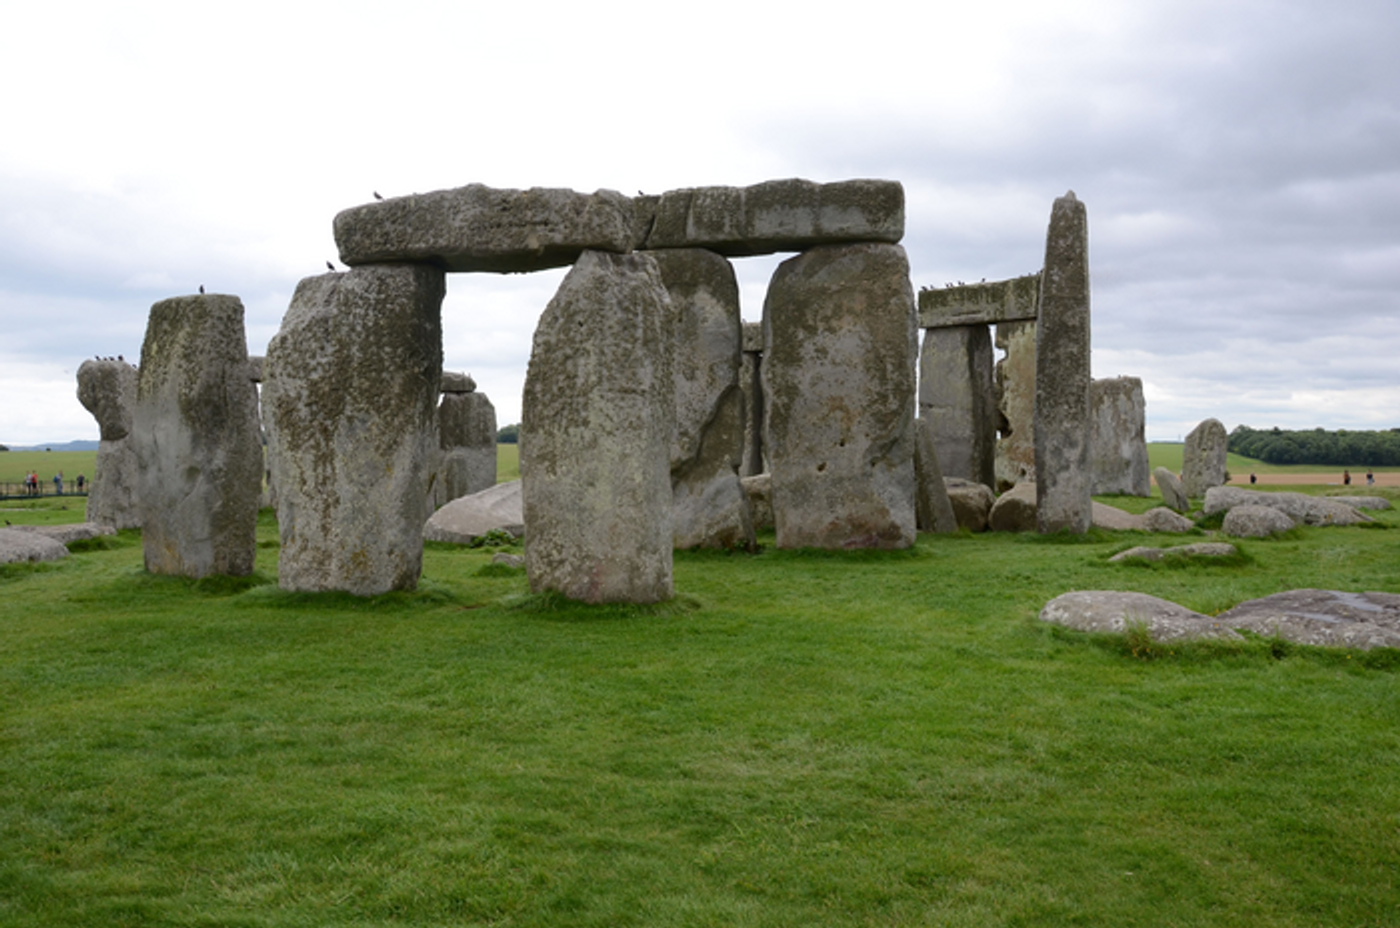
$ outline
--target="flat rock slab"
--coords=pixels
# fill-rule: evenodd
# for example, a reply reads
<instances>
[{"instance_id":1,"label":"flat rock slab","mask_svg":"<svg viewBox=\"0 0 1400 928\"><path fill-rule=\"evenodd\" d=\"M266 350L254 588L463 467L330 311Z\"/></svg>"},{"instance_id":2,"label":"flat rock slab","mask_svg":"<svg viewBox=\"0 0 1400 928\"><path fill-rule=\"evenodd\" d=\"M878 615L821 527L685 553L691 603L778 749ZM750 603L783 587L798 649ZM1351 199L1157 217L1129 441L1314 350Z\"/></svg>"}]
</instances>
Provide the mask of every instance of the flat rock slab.
<instances>
[{"instance_id":1,"label":"flat rock slab","mask_svg":"<svg viewBox=\"0 0 1400 928\"><path fill-rule=\"evenodd\" d=\"M1238 635L1222 622L1163 599L1140 593L1115 591L1073 591L1052 599L1041 611L1040 620L1076 630L1097 633L1125 633L1131 624L1144 624L1154 642L1166 642L1205 639L1240 639Z\"/></svg>"},{"instance_id":2,"label":"flat rock slab","mask_svg":"<svg viewBox=\"0 0 1400 928\"><path fill-rule=\"evenodd\" d=\"M1262 538L1288 531L1295 527L1293 519L1285 513L1272 507L1250 504L1232 507L1226 514L1221 527L1225 534L1235 537L1249 537Z\"/></svg>"},{"instance_id":3,"label":"flat rock slab","mask_svg":"<svg viewBox=\"0 0 1400 928\"><path fill-rule=\"evenodd\" d=\"M644 243L647 249L703 247L727 256L746 256L805 250L813 246L865 242L897 244L904 234L904 191L900 182L863 179L824 184L799 179L774 180L747 187L712 187L688 188L666 192L656 201L654 214Z\"/></svg>"},{"instance_id":4,"label":"flat rock slab","mask_svg":"<svg viewBox=\"0 0 1400 928\"><path fill-rule=\"evenodd\" d=\"M518 538L524 534L524 522L521 481L515 480L451 501L435 512L426 522L423 533L424 540L466 544L494 529L504 530Z\"/></svg>"},{"instance_id":5,"label":"flat rock slab","mask_svg":"<svg viewBox=\"0 0 1400 928\"><path fill-rule=\"evenodd\" d=\"M1276 635L1286 640L1301 644L1369 649L1380 647L1400 648L1400 595L1380 592L1355 593L1312 589L1299 589L1245 602L1221 614L1216 620L1231 628L1246 630L1268 636Z\"/></svg>"},{"instance_id":6,"label":"flat rock slab","mask_svg":"<svg viewBox=\"0 0 1400 928\"><path fill-rule=\"evenodd\" d=\"M1195 523L1188 518L1166 507L1156 507L1142 514L1141 519L1143 530L1161 533L1185 533L1195 528Z\"/></svg>"},{"instance_id":7,"label":"flat rock slab","mask_svg":"<svg viewBox=\"0 0 1400 928\"><path fill-rule=\"evenodd\" d=\"M58 560L69 555L68 548L61 542L32 531L26 531L12 527L0 529L0 563L37 562Z\"/></svg>"},{"instance_id":8,"label":"flat rock slab","mask_svg":"<svg viewBox=\"0 0 1400 928\"><path fill-rule=\"evenodd\" d=\"M1179 513L1185 513L1189 507L1189 501L1184 488L1179 478L1165 467L1158 467L1153 472L1153 477L1159 487L1165 506Z\"/></svg>"},{"instance_id":9,"label":"flat rock slab","mask_svg":"<svg viewBox=\"0 0 1400 928\"><path fill-rule=\"evenodd\" d=\"M56 541L65 545L74 541L85 540L97 537L116 534L116 529L111 525L88 522L73 524L51 525L11 526L11 530L33 533Z\"/></svg>"},{"instance_id":10,"label":"flat rock slab","mask_svg":"<svg viewBox=\"0 0 1400 928\"><path fill-rule=\"evenodd\" d=\"M1118 562L1133 560L1161 561L1175 559L1192 559L1229 557L1238 553L1235 546L1227 543L1198 543L1165 548L1138 546L1119 553L1109 558L1110 562Z\"/></svg>"},{"instance_id":11,"label":"flat rock slab","mask_svg":"<svg viewBox=\"0 0 1400 928\"><path fill-rule=\"evenodd\" d=\"M1038 273L1013 279L950 287L923 288L917 296L920 328L996 324L1018 321L1034 321L1037 317L1041 279Z\"/></svg>"},{"instance_id":12,"label":"flat rock slab","mask_svg":"<svg viewBox=\"0 0 1400 928\"><path fill-rule=\"evenodd\" d=\"M464 187L384 200L342 211L334 219L334 233L341 261L350 266L378 263L405 262L430 263L447 270L509 273L572 265L586 248L625 254L633 249L633 205L630 199L610 189L588 194L558 188L500 189L474 184Z\"/></svg>"},{"instance_id":13,"label":"flat rock slab","mask_svg":"<svg viewBox=\"0 0 1400 928\"><path fill-rule=\"evenodd\" d=\"M1330 496L1326 499L1349 505L1356 509L1385 510L1392 508L1390 501L1384 497L1368 496Z\"/></svg>"},{"instance_id":14,"label":"flat rock slab","mask_svg":"<svg viewBox=\"0 0 1400 928\"><path fill-rule=\"evenodd\" d=\"M1374 521L1353 507L1330 498L1316 497L1294 492L1262 492L1227 486L1215 486L1205 492L1204 511L1208 514L1226 512L1241 505L1256 505L1274 508L1288 515L1295 523L1318 526L1331 525L1350 525Z\"/></svg>"}]
</instances>

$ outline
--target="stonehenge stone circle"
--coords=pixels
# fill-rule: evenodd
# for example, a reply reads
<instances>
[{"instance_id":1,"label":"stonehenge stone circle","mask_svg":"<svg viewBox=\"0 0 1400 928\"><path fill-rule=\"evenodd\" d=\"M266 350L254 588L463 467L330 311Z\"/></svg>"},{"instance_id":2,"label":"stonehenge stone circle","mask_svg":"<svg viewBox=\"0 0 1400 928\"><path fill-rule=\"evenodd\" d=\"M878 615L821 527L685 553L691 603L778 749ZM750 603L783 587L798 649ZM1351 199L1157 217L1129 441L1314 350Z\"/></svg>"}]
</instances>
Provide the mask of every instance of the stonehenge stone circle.
<instances>
[{"instance_id":1,"label":"stonehenge stone circle","mask_svg":"<svg viewBox=\"0 0 1400 928\"><path fill-rule=\"evenodd\" d=\"M87 519L119 529L140 527L142 518L137 497L139 469L135 450L130 436L137 391L138 370L127 362L112 360L87 360L77 370L78 398L99 423L100 440L87 502Z\"/></svg>"},{"instance_id":2,"label":"stonehenge stone circle","mask_svg":"<svg viewBox=\"0 0 1400 928\"><path fill-rule=\"evenodd\" d=\"M904 232L904 191L898 181L856 180L825 184L796 179L770 181L743 188L727 187L686 188L667 192L655 200L654 212L641 220L647 231L644 247L650 249L702 247L726 256L760 255L786 251L801 251L820 245L870 242L894 244L900 241Z\"/></svg>"},{"instance_id":3,"label":"stonehenge stone circle","mask_svg":"<svg viewBox=\"0 0 1400 928\"><path fill-rule=\"evenodd\" d=\"M1210 418L1197 425L1186 437L1183 452L1183 462L1181 479L1186 495L1191 498L1202 498L1210 488L1225 485L1228 435L1224 426L1218 419Z\"/></svg>"},{"instance_id":4,"label":"stonehenge stone circle","mask_svg":"<svg viewBox=\"0 0 1400 928\"><path fill-rule=\"evenodd\" d=\"M254 569L256 519L261 495L263 466L255 387L249 376L243 306L237 296L209 294L167 299L152 305L143 344L131 433L140 473L137 495L141 518L145 567L153 573L199 578L211 575L248 576Z\"/></svg>"},{"instance_id":5,"label":"stonehenge stone circle","mask_svg":"<svg viewBox=\"0 0 1400 928\"><path fill-rule=\"evenodd\" d=\"M342 211L334 219L334 232L341 261L349 266L395 262L427 263L448 271L520 272L570 265L587 248L623 253L633 248L633 203L622 194L604 189L588 195L565 189L533 188L526 190L500 189L474 184L461 188L387 199Z\"/></svg>"},{"instance_id":6,"label":"stonehenge stone circle","mask_svg":"<svg viewBox=\"0 0 1400 928\"><path fill-rule=\"evenodd\" d=\"M739 383L742 337L738 285L730 261L706 249L668 249L651 252L675 312L669 328L674 334L675 429L670 463L673 492L673 536L676 549L708 547L755 549L755 540L748 500L739 480L745 425L744 394Z\"/></svg>"},{"instance_id":7,"label":"stonehenge stone circle","mask_svg":"<svg viewBox=\"0 0 1400 928\"><path fill-rule=\"evenodd\" d=\"M773 505L777 545L781 548L908 547L916 536L913 414L915 407L916 314L907 258L901 246L885 244L820 245L780 264L771 280L763 311L764 340L763 391L768 404L766 444L771 465Z\"/></svg>"},{"instance_id":8,"label":"stonehenge stone circle","mask_svg":"<svg viewBox=\"0 0 1400 928\"><path fill-rule=\"evenodd\" d=\"M990 486L995 483L995 397L993 383L993 353L990 333L986 325L925 329L919 362L919 417L929 423L939 463L945 476L967 479Z\"/></svg>"},{"instance_id":9,"label":"stonehenge stone circle","mask_svg":"<svg viewBox=\"0 0 1400 928\"><path fill-rule=\"evenodd\" d=\"M1151 478L1145 438L1145 403L1141 379L1133 377L1091 380L1089 391L1091 433L1090 442L1091 491L1093 495L1110 494L1149 496L1151 491Z\"/></svg>"},{"instance_id":10,"label":"stonehenge stone circle","mask_svg":"<svg viewBox=\"0 0 1400 928\"><path fill-rule=\"evenodd\" d=\"M618 255L586 250L564 279L537 325L524 389L520 447L528 577L532 592L552 591L583 602L658 602L672 597L672 494L670 467L675 417L673 308L654 260L646 254Z\"/></svg>"},{"instance_id":11,"label":"stonehenge stone circle","mask_svg":"<svg viewBox=\"0 0 1400 928\"><path fill-rule=\"evenodd\" d=\"M497 463L497 422L494 406L485 394L473 392L444 392L437 410L438 451L433 490L433 504L435 508L458 498L485 490L496 483Z\"/></svg>"},{"instance_id":12,"label":"stonehenge stone circle","mask_svg":"<svg viewBox=\"0 0 1400 928\"><path fill-rule=\"evenodd\" d=\"M343 591L362 596L415 588L420 574L429 466L436 446L435 412L442 362L440 309L445 290L444 272L428 265L397 264L360 267L301 280L278 332L268 346L262 401L273 479L279 489L277 511L281 540L279 586L294 591Z\"/></svg>"},{"instance_id":13,"label":"stonehenge stone circle","mask_svg":"<svg viewBox=\"0 0 1400 928\"><path fill-rule=\"evenodd\" d=\"M1088 264L1087 214L1083 205L1071 191L1054 202L1047 236L1037 331L1037 370L1034 428L1038 526L1041 534L1065 530L1079 535L1087 531L1092 521L1089 462L1090 300Z\"/></svg>"}]
</instances>

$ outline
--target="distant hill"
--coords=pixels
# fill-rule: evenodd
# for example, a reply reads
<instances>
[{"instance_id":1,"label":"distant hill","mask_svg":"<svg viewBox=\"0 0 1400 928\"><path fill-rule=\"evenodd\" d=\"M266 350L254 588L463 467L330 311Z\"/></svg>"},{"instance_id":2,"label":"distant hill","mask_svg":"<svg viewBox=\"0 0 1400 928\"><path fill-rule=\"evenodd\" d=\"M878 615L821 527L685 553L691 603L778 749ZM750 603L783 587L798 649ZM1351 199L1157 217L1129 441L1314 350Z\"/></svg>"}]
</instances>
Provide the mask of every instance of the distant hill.
<instances>
[{"instance_id":1,"label":"distant hill","mask_svg":"<svg viewBox=\"0 0 1400 928\"><path fill-rule=\"evenodd\" d=\"M77 440L79 441L58 442L27 446L9 446L9 450L16 451L93 451L99 448L99 442L92 440Z\"/></svg>"}]
</instances>

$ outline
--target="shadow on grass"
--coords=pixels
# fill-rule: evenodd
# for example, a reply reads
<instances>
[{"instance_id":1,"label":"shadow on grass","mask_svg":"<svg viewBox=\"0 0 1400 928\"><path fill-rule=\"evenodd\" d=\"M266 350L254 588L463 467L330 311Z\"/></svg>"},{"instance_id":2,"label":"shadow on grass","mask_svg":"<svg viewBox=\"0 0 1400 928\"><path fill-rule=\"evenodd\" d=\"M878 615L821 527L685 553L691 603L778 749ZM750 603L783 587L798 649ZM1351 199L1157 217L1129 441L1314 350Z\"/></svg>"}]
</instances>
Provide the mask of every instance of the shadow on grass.
<instances>
[{"instance_id":1,"label":"shadow on grass","mask_svg":"<svg viewBox=\"0 0 1400 928\"><path fill-rule=\"evenodd\" d=\"M596 622L645 619L677 618L699 611L704 607L697 597L682 594L664 602L649 604L620 603L590 604L572 600L560 593L551 591L515 595L503 598L500 603L507 612L559 622Z\"/></svg>"},{"instance_id":2,"label":"shadow on grass","mask_svg":"<svg viewBox=\"0 0 1400 928\"><path fill-rule=\"evenodd\" d=\"M416 608L461 605L465 603L460 596L447 587L428 581L420 581L419 587L411 591L394 591L372 596L360 596L344 591L326 591L312 592L283 590L273 584L249 590L239 597L238 604L262 608L325 612L393 612Z\"/></svg>"}]
</instances>

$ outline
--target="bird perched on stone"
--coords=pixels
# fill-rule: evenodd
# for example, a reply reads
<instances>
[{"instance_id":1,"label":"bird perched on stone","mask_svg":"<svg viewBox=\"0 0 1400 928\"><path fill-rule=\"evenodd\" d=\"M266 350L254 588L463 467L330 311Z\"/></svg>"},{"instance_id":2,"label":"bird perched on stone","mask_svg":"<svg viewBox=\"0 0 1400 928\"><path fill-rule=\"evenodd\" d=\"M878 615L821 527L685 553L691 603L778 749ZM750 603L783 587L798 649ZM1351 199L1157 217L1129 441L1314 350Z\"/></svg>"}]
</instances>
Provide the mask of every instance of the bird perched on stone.
<instances>
[{"instance_id":1,"label":"bird perched on stone","mask_svg":"<svg viewBox=\"0 0 1400 928\"><path fill-rule=\"evenodd\" d=\"M329 270L333 272L336 270L333 264L327 260L326 265Z\"/></svg>"},{"instance_id":2,"label":"bird perched on stone","mask_svg":"<svg viewBox=\"0 0 1400 928\"><path fill-rule=\"evenodd\" d=\"M205 289L202 283L199 287L199 292L201 295L205 293Z\"/></svg>"},{"instance_id":3,"label":"bird perched on stone","mask_svg":"<svg viewBox=\"0 0 1400 928\"><path fill-rule=\"evenodd\" d=\"M124 362L124 358L120 353L117 357L118 362Z\"/></svg>"},{"instance_id":4,"label":"bird perched on stone","mask_svg":"<svg viewBox=\"0 0 1400 928\"><path fill-rule=\"evenodd\" d=\"M376 191L372 191L375 199L381 201L385 198Z\"/></svg>"}]
</instances>

